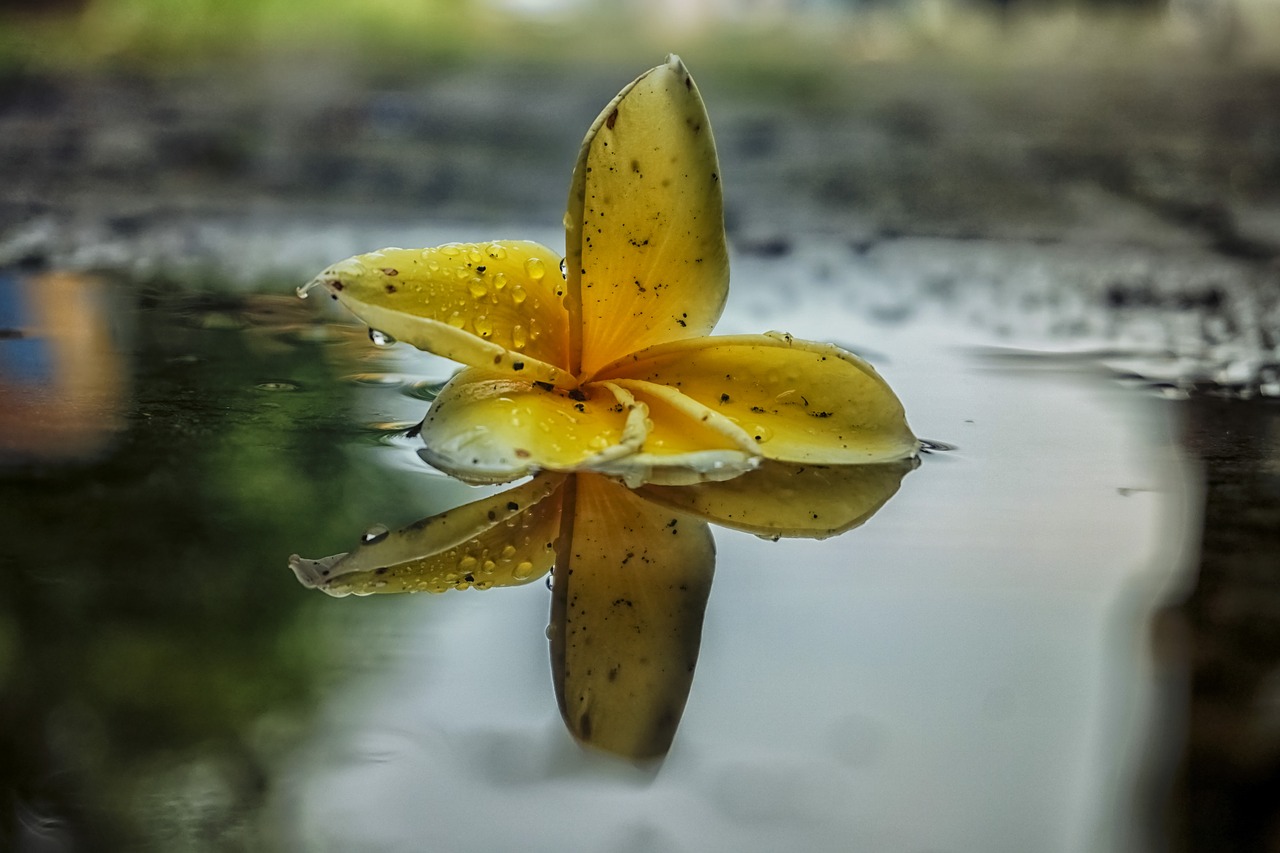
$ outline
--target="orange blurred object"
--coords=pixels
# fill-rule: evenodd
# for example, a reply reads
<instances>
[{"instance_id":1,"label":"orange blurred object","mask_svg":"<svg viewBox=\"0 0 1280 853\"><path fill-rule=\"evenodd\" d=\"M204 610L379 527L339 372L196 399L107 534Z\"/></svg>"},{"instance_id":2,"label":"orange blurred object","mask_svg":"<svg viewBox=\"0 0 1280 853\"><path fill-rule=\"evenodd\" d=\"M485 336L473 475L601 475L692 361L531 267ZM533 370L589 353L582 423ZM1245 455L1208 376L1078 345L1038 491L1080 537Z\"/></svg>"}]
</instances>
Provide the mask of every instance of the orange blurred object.
<instances>
[{"instance_id":1,"label":"orange blurred object","mask_svg":"<svg viewBox=\"0 0 1280 853\"><path fill-rule=\"evenodd\" d=\"M62 272L36 273L0 272L0 465L82 460L101 454L124 427L123 409L128 397L127 362L113 328L107 283L95 276Z\"/></svg>"}]
</instances>

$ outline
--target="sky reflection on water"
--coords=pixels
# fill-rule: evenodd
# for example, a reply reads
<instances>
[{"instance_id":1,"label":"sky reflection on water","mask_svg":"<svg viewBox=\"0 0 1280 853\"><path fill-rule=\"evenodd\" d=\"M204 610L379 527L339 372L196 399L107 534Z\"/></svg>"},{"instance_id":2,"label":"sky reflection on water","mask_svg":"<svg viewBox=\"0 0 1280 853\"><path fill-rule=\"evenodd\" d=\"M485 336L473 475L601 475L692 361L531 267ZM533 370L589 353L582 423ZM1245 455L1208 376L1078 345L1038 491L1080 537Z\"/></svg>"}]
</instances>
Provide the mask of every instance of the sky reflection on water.
<instances>
[{"instance_id":1,"label":"sky reflection on water","mask_svg":"<svg viewBox=\"0 0 1280 853\"><path fill-rule=\"evenodd\" d=\"M828 541L769 541L717 529L718 572L708 606L698 670L673 750L660 770L642 770L578 750L561 728L550 689L545 634L549 594L542 586L408 599L396 603L397 635L388 643L384 607L364 644L358 619L346 619L352 644L370 649L370 670L326 704L310 743L288 761L273 812L285 836L307 849L485 849L748 850L1131 850L1143 840L1150 771L1174 745L1156 700L1167 686L1146 640L1153 611L1188 582L1188 545L1198 530L1198 494L1170 444L1167 404L1116 389L1093 376L976 358L922 341L886 339L883 330L850 328L848 318L773 321L817 338L832 337L824 322L892 357L879 367L902 396L917 434L958 444L958 451L932 455L866 527Z\"/></svg>"}]
</instances>

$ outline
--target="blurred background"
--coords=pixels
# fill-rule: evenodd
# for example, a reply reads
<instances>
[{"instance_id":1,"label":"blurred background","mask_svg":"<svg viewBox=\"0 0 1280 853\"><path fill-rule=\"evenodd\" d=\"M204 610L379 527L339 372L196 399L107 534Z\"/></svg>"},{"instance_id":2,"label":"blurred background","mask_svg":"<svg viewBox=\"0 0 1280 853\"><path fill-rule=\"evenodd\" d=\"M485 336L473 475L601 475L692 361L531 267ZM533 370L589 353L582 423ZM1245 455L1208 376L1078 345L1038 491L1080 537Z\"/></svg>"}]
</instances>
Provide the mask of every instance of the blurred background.
<instances>
[{"instance_id":1,"label":"blurred background","mask_svg":"<svg viewBox=\"0 0 1280 853\"><path fill-rule=\"evenodd\" d=\"M355 728L370 671L382 686L415 684L420 645L457 641L404 626L455 624L444 600L329 602L296 587L284 560L345 550L371 522L408 523L468 494L420 469L403 429L419 418L449 366L369 344L362 329L293 296L293 289L334 259L378 247L501 237L538 239L557 249L569 174L585 128L617 89L673 51L685 58L706 98L720 148L736 283L725 332L773 327L855 345L885 369L922 435L960 446L948 460L927 460L859 546L921 583L868 576L901 621L846 631L851 656L908 632L912 613L938 621L936 645L863 686L952 684L935 670L946 648L967 649L970 661L1037 648L1032 679L1074 686L1072 666L1132 665L1139 698L1122 678L1070 694L1128 759L1078 776L1060 797L1053 762L1028 763L1030 783L978 748L945 771L998 791L1041 790L1046 824L1004 825L1015 808L956 806L928 846L906 830L949 801L916 783L877 783L894 836L824 836L801 849L932 850L1119 850L1280 851L1280 6L1275 0L576 0L0 0L0 773L0 850L358 850L415 849L410 841L358 835L353 815L305 804L348 804L351 790L307 788L334 765L324 748ZM1105 613L1126 625L1097 649L1080 640L1094 623L1022 624L1034 607L1087 583L1068 571L1017 580L1008 612L992 604L1004 569L1072 551L1071 542L1094 542L1088 566ZM483 799L519 780L622 778L562 754L554 722L499 762ZM986 695L982 720L1053 718L1053 693L1038 707L1016 679ZM992 736L990 753L1028 762L1062 733L1028 724L1023 741ZM346 745L342 760L384 766L408 748L384 732ZM601 840L600 849L677 849L679 823ZM1041 390L1081 372L1104 391L1101 407ZM1077 487L1092 475L1127 507L1153 493L1151 514L1131 517ZM966 504L987 518L1031 512L1019 534L947 514ZM1115 802L1108 835L1078 829L1094 800ZM886 729L843 743L865 768ZM765 811L785 827L812 808L784 798ZM951 585L957 597L941 617L915 605ZM960 708L960 688L902 707ZM701 741L693 728L694 758L755 743ZM1133 525L1100 536L1086 507ZM678 761L670 777L703 792L713 787ZM800 760L780 791L827 772ZM996 576L945 571L970 559L996 566ZM966 647L968 623L1009 627ZM980 729L961 714L951 719L957 743ZM759 813L746 794L719 816ZM335 813L352 834L327 842ZM731 629L710 617L708 643ZM530 696L550 685L534 670Z\"/></svg>"}]
</instances>

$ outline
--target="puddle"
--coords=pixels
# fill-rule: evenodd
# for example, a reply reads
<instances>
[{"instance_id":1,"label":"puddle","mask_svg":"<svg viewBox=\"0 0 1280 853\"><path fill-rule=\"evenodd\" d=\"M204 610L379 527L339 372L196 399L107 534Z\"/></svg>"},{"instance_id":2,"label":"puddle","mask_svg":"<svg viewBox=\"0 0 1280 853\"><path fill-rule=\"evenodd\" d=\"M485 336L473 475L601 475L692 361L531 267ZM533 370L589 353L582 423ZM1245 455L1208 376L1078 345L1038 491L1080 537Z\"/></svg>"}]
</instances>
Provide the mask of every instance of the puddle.
<instances>
[{"instance_id":1,"label":"puddle","mask_svg":"<svg viewBox=\"0 0 1280 853\"><path fill-rule=\"evenodd\" d=\"M1184 665L1156 643L1161 615L1193 587L1201 525L1201 473L1179 450L1187 404L1121 385L1092 361L1003 357L965 346L942 325L877 326L855 311L773 306L769 323L807 337L853 343L873 356L932 450L866 525L830 540L769 540L716 528L717 562L692 689L668 760L643 769L579 749L559 721L545 636L552 593L542 583L480 592L332 600L297 585L287 555L343 552L377 524L393 528L485 494L430 471L409 434L448 372L447 362L370 342L361 328L330 325L291 296L206 298L114 285L119 326L96 370L115 370L107 417L85 427L93 436L20 446L0 479L6 594L0 606L0 774L10 795L9 838L70 848L88 840L135 849L617 850L1122 851L1141 849L1164 831L1151 816L1167 792L1187 723ZM720 332L759 329L758 318L732 300Z\"/></svg>"}]
</instances>

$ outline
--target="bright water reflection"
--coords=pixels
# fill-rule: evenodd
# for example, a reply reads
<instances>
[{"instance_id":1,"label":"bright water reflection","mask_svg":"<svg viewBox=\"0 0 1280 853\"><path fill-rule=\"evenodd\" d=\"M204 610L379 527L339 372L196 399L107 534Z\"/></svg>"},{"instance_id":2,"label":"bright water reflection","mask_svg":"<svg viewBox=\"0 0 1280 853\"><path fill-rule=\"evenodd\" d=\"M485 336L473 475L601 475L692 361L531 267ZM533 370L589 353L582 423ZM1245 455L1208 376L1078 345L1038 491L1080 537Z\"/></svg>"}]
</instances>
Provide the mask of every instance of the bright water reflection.
<instances>
[{"instance_id":1,"label":"bright water reflection","mask_svg":"<svg viewBox=\"0 0 1280 853\"><path fill-rule=\"evenodd\" d=\"M932 342L882 339L844 317L826 320L890 357L881 369L907 403L918 434L956 442L960 450L931 456L869 524L845 538L765 542L743 533L717 531L719 574L707 609L698 672L672 752L660 769L639 769L578 749L561 729L551 698L544 632L550 594L541 586L398 601L396 637L386 639L386 607L365 622L347 620L348 642L369 653L367 673L326 703L309 744L287 761L272 811L285 837L306 850L504 849L989 851L1139 849L1150 840L1141 813L1173 746L1159 696L1171 682L1154 664L1146 628L1155 609L1186 584L1187 544L1198 528L1198 495L1171 448L1165 404L1122 392L1093 376L961 356Z\"/></svg>"}]
</instances>

